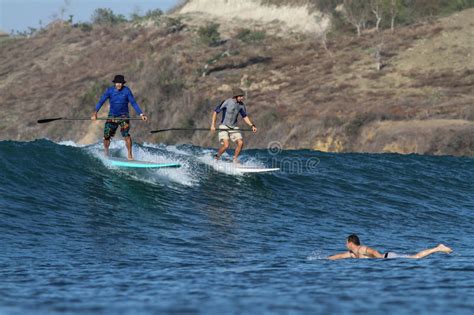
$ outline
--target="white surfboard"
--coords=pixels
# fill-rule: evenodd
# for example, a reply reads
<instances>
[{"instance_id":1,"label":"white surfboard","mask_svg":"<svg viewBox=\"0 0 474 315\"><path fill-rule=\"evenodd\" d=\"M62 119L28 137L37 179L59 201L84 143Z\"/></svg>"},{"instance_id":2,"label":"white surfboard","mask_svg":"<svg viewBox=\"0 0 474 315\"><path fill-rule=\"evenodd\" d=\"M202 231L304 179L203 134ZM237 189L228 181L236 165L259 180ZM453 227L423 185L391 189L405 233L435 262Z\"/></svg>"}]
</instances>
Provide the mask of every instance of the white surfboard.
<instances>
[{"instance_id":1,"label":"white surfboard","mask_svg":"<svg viewBox=\"0 0 474 315\"><path fill-rule=\"evenodd\" d=\"M107 161L113 166L119 167L136 168L177 168L181 167L181 165L177 163L160 163L145 161L134 160L130 160L123 158L109 158Z\"/></svg>"}]
</instances>

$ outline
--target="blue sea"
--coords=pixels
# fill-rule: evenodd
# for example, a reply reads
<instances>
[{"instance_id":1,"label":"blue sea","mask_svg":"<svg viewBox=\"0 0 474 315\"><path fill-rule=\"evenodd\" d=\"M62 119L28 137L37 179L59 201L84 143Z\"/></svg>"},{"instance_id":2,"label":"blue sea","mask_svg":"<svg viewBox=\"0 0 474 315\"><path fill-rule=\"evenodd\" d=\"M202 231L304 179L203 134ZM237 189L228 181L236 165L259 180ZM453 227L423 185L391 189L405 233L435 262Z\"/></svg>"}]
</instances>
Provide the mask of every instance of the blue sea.
<instances>
[{"instance_id":1,"label":"blue sea","mask_svg":"<svg viewBox=\"0 0 474 315\"><path fill-rule=\"evenodd\" d=\"M102 156L101 144L81 146L71 142L54 143L48 140L38 140L31 142L0 141L0 314L401 314L474 314L474 158L386 154L334 154L303 150L244 150L242 164L282 168L279 173L244 175L214 168L212 162L213 149L187 145L169 146L145 143L134 145L135 158L155 162L180 162L181 169L129 170L111 167ZM363 243L379 250L409 254L444 243L454 249L453 254L437 253L423 259L352 259L331 261L326 256L345 251L345 238L355 232ZM111 151L114 156L126 156L122 141L113 142Z\"/></svg>"}]
</instances>

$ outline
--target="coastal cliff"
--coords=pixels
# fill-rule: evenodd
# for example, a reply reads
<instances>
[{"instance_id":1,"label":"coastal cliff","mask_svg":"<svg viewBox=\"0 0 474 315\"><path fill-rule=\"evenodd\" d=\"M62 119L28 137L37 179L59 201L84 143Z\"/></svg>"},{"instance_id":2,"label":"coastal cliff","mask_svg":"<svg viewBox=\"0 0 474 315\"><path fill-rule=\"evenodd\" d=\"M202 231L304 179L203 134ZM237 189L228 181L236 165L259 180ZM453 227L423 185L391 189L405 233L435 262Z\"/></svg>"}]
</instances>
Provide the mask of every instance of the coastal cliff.
<instances>
[{"instance_id":1,"label":"coastal cliff","mask_svg":"<svg viewBox=\"0 0 474 315\"><path fill-rule=\"evenodd\" d=\"M276 141L285 149L305 148L331 152L379 152L474 156L474 41L474 8L401 26L392 31L388 28L377 31L368 28L359 35L352 31L327 32L331 27L328 16L305 5L271 4L248 0L240 2L241 6L230 6L228 1L195 0L186 3L172 13L165 14L154 20L131 21L116 25L93 24L88 26L58 21L29 37L9 37L0 39L0 104L3 114L0 124L0 140L28 140L43 138L90 143L100 141L102 134L102 122L57 122L41 125L36 123L37 119L51 117L89 117L99 97L116 73L124 74L139 104L150 117L150 123L133 122L132 133L136 142L190 143L202 146L216 146L216 136L203 132L150 134L149 130L173 127L209 127L212 109L222 100L229 97L232 88L240 87L247 93L247 111L260 130L256 135L247 135L247 147L265 147ZM204 31L216 30L219 37L213 38ZM105 116L108 110L105 106L100 113Z\"/></svg>"}]
</instances>

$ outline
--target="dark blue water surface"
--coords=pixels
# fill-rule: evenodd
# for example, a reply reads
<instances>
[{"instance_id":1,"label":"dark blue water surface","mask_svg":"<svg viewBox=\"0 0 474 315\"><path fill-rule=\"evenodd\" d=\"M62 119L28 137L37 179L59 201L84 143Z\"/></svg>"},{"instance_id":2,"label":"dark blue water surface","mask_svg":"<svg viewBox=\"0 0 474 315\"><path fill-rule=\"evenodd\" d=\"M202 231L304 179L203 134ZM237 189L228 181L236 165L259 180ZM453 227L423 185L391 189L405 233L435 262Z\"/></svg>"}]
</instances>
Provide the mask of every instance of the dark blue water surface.
<instances>
[{"instance_id":1,"label":"dark blue water surface","mask_svg":"<svg viewBox=\"0 0 474 315\"><path fill-rule=\"evenodd\" d=\"M144 160L182 163L182 169L129 171L111 168L101 158L100 145L78 147L71 143L58 144L44 140L26 143L6 141L0 143L0 314L308 314L473 314L474 307L474 159L408 155L331 154L309 151L284 151L248 150L242 155L243 163L283 167L277 174L241 176L216 171L210 165L212 150L189 146L139 145L134 147L136 158ZM452 254L437 253L424 259L358 260L330 261L324 258L331 254L344 251L345 239L349 233L357 233L363 242L383 252L413 253L443 243L455 249ZM113 145L113 155L125 155L122 142Z\"/></svg>"}]
</instances>

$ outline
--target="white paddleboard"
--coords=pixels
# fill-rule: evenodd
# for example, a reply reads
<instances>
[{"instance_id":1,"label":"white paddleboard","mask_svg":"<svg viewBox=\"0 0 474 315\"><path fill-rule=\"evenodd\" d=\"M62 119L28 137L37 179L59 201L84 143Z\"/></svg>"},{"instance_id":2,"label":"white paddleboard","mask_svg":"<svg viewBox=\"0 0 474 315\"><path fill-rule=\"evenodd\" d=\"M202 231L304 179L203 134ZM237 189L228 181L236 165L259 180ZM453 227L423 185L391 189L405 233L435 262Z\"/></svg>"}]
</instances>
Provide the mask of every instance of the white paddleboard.
<instances>
[{"instance_id":1,"label":"white paddleboard","mask_svg":"<svg viewBox=\"0 0 474 315\"><path fill-rule=\"evenodd\" d=\"M219 161L214 163L213 166L216 170L225 172L226 173L235 173L239 174L256 173L267 173L280 171L280 168L268 168L256 166L242 165L226 162Z\"/></svg>"},{"instance_id":2,"label":"white paddleboard","mask_svg":"<svg viewBox=\"0 0 474 315\"><path fill-rule=\"evenodd\" d=\"M235 169L240 172L243 173L264 173L280 171L280 168L263 168L248 166L236 166Z\"/></svg>"},{"instance_id":3,"label":"white paddleboard","mask_svg":"<svg viewBox=\"0 0 474 315\"><path fill-rule=\"evenodd\" d=\"M110 163L110 165L118 167L137 168L177 168L181 167L181 165L177 163L158 163L146 161L133 160L129 160L124 158L110 158L106 160Z\"/></svg>"}]
</instances>

